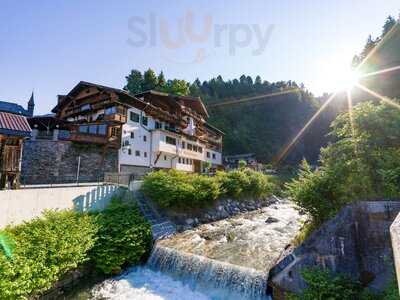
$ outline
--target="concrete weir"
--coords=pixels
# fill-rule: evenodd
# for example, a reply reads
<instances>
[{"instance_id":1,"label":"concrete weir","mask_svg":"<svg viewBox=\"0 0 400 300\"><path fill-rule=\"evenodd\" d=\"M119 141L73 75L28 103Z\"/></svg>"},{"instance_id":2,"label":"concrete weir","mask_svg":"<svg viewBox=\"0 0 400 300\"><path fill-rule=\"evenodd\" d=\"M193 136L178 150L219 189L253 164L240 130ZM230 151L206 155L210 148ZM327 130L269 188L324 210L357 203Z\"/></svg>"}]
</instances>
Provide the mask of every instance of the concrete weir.
<instances>
[{"instance_id":1,"label":"concrete weir","mask_svg":"<svg viewBox=\"0 0 400 300\"><path fill-rule=\"evenodd\" d=\"M274 292L274 299L284 299L286 292L299 293L307 286L300 273L303 269L317 266L321 268L348 275L373 291L382 291L393 276L393 254L389 229L400 210L400 201L366 201L351 204L342 209L337 216L327 222L289 255L288 255L272 268L269 275L269 284Z\"/></svg>"}]
</instances>

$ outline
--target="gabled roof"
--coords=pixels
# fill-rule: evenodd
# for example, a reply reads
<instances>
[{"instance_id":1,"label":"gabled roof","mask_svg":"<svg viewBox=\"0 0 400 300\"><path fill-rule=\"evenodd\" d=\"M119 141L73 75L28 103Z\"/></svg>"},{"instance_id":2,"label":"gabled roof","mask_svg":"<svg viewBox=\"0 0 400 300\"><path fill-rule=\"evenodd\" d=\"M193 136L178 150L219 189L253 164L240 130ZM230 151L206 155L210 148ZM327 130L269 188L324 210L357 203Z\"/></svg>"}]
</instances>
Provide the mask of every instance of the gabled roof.
<instances>
[{"instance_id":1,"label":"gabled roof","mask_svg":"<svg viewBox=\"0 0 400 300\"><path fill-rule=\"evenodd\" d=\"M29 115L28 111L25 109L20 105L15 103L3 101L0 101L0 111L3 112L10 112L10 113L22 115L27 116Z\"/></svg>"},{"instance_id":2,"label":"gabled roof","mask_svg":"<svg viewBox=\"0 0 400 300\"><path fill-rule=\"evenodd\" d=\"M71 97L72 97L76 94L83 88L91 87L95 87L99 89L100 90L105 90L117 93L119 96L132 98L133 99L131 100L136 99L126 91L119 89L107 86L92 83L84 81L80 81L67 95L58 95L59 102L58 103L51 111L55 113L61 107L69 101Z\"/></svg>"},{"instance_id":3,"label":"gabled roof","mask_svg":"<svg viewBox=\"0 0 400 300\"><path fill-rule=\"evenodd\" d=\"M21 115L19 115L7 112L0 112L0 134L19 136L29 136L31 132L31 129L27 120L25 116Z\"/></svg>"},{"instance_id":4,"label":"gabled roof","mask_svg":"<svg viewBox=\"0 0 400 300\"><path fill-rule=\"evenodd\" d=\"M152 95L164 97L167 97L176 101L182 101L184 106L188 107L192 109L198 113L204 116L209 117L207 110L200 97L185 96L175 95L153 90L149 90L133 95L136 97L143 97L147 95Z\"/></svg>"}]
</instances>

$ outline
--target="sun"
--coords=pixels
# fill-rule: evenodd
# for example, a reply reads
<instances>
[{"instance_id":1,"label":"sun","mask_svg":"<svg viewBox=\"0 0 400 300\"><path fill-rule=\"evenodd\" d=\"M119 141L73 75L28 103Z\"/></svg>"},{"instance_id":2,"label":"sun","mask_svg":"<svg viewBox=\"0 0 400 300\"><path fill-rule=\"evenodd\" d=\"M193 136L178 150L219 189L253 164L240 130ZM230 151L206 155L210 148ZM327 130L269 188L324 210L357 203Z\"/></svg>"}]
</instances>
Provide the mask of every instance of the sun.
<instances>
[{"instance_id":1,"label":"sun","mask_svg":"<svg viewBox=\"0 0 400 300\"><path fill-rule=\"evenodd\" d=\"M357 71L351 67L351 59L349 62L349 56L344 54L342 55L338 55L321 60L317 62L314 68L313 76L315 76L312 85L317 94L328 93L333 93L338 92L345 91L351 88L357 84L361 76L358 71Z\"/></svg>"},{"instance_id":2,"label":"sun","mask_svg":"<svg viewBox=\"0 0 400 300\"><path fill-rule=\"evenodd\" d=\"M359 83L359 80L361 76L361 74L356 70L349 68L348 70L344 71L340 74L337 74L337 77L335 85L336 85L336 91L338 92L351 89Z\"/></svg>"}]
</instances>

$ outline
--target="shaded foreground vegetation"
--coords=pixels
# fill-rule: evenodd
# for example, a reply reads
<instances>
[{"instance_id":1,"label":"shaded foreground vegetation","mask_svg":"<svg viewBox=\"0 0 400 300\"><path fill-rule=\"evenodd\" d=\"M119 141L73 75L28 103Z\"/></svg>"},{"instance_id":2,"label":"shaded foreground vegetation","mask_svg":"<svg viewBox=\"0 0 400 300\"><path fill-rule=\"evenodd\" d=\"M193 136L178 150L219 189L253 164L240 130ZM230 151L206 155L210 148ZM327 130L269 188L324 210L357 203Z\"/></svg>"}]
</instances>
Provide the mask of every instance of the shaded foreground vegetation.
<instances>
[{"instance_id":1,"label":"shaded foreground vegetation","mask_svg":"<svg viewBox=\"0 0 400 300\"><path fill-rule=\"evenodd\" d=\"M346 276L338 274L334 274L328 271L323 271L316 268L312 268L303 270L302 275L308 286L300 296L290 295L288 300L314 300L318 299L341 300L396 300L400 299L397 284L394 277L390 284L387 287L383 293L379 294L374 294L367 290L359 283Z\"/></svg>"},{"instance_id":2,"label":"shaded foreground vegetation","mask_svg":"<svg viewBox=\"0 0 400 300\"><path fill-rule=\"evenodd\" d=\"M24 299L30 295L38 294L49 289L69 271L75 269L84 264L88 264L101 273L108 274L119 272L123 266L138 263L147 255L150 249L152 239L150 226L139 213L137 207L131 202L124 202L118 197L114 197L107 209L102 212L88 214L71 211L46 211L43 216L16 226L10 226L2 231L3 235L7 236L10 242L11 254L9 258L0 250L0 299Z\"/></svg>"},{"instance_id":3,"label":"shaded foreground vegetation","mask_svg":"<svg viewBox=\"0 0 400 300\"><path fill-rule=\"evenodd\" d=\"M263 174L246 168L227 172L218 172L215 176L211 177L197 174L190 174L174 170L153 172L146 176L143 183L142 189L144 193L162 208L182 210L193 208L202 208L212 205L218 198L225 197L231 197L237 199L242 199L246 197L262 197L271 195L277 187L272 177Z\"/></svg>"},{"instance_id":4,"label":"shaded foreground vegetation","mask_svg":"<svg viewBox=\"0 0 400 300\"><path fill-rule=\"evenodd\" d=\"M303 162L298 177L286 185L288 194L297 204L312 216L313 220L318 224L332 217L345 205L354 200L364 200L396 198L400 197L400 115L398 110L387 104L370 102L363 102L354 107L352 117L347 113L342 114L332 123L330 135L336 140L321 150L320 161L320 166L314 171L306 161Z\"/></svg>"}]
</instances>

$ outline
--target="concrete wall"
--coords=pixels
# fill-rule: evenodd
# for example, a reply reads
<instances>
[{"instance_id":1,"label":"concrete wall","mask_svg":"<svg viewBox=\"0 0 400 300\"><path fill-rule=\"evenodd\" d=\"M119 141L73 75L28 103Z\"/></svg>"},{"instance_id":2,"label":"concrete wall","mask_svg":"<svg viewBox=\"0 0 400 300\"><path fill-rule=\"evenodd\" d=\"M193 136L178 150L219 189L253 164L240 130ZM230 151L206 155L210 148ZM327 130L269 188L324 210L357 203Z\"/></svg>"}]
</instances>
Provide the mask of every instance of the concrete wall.
<instances>
[{"instance_id":1,"label":"concrete wall","mask_svg":"<svg viewBox=\"0 0 400 300\"><path fill-rule=\"evenodd\" d=\"M69 187L55 188L44 188L32 189L10 190L0 191L0 228L10 224L17 224L31 219L40 216L45 209L75 209L82 212L86 211L103 209L107 204L113 195L119 191L118 187L114 185L105 185L103 186Z\"/></svg>"},{"instance_id":2,"label":"concrete wall","mask_svg":"<svg viewBox=\"0 0 400 300\"><path fill-rule=\"evenodd\" d=\"M400 214L399 214L396 219L391 226L390 229L391 236L392 246L394 257L395 266L398 283L399 289L400 287Z\"/></svg>"},{"instance_id":3,"label":"concrete wall","mask_svg":"<svg viewBox=\"0 0 400 300\"><path fill-rule=\"evenodd\" d=\"M346 206L332 219L325 223L296 249L271 269L269 282L274 291L274 299L285 299L281 296L287 292L300 293L307 286L300 273L303 269L316 266L333 272L346 274L355 280L358 280L373 291L382 291L393 277L393 254L390 239L389 228L400 210L400 201L365 201Z\"/></svg>"}]
</instances>

